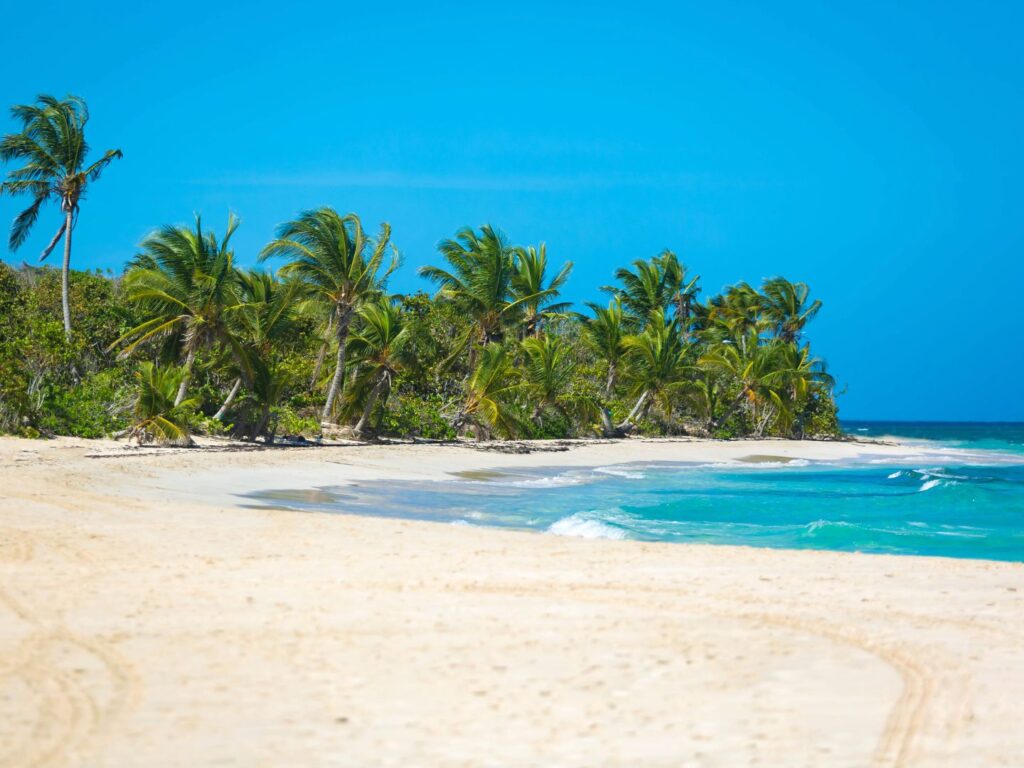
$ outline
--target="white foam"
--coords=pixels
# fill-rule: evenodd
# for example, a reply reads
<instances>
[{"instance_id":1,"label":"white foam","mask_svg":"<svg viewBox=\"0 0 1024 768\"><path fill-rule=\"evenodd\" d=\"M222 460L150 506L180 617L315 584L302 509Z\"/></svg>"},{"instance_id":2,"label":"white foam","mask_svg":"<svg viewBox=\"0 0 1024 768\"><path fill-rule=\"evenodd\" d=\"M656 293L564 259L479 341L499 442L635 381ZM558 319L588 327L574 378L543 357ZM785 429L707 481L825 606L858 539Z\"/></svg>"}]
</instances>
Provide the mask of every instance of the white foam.
<instances>
[{"instance_id":1,"label":"white foam","mask_svg":"<svg viewBox=\"0 0 1024 768\"><path fill-rule=\"evenodd\" d=\"M558 535L594 539L623 539L627 536L624 530L607 524L586 513L576 513L558 520L549 526L548 532Z\"/></svg>"},{"instance_id":2,"label":"white foam","mask_svg":"<svg viewBox=\"0 0 1024 768\"><path fill-rule=\"evenodd\" d=\"M607 466L603 467L597 467L593 470L598 473L619 477L630 479L643 479L647 476L644 473L636 471L632 471L616 466Z\"/></svg>"},{"instance_id":3,"label":"white foam","mask_svg":"<svg viewBox=\"0 0 1024 768\"><path fill-rule=\"evenodd\" d=\"M930 479L923 483L919 490L921 492L927 491L942 484L942 480L934 478Z\"/></svg>"},{"instance_id":4,"label":"white foam","mask_svg":"<svg viewBox=\"0 0 1024 768\"><path fill-rule=\"evenodd\" d=\"M496 484L520 487L557 487L579 485L585 483L585 479L577 475L561 474L563 475L550 476L518 481L504 482L494 483Z\"/></svg>"}]
</instances>

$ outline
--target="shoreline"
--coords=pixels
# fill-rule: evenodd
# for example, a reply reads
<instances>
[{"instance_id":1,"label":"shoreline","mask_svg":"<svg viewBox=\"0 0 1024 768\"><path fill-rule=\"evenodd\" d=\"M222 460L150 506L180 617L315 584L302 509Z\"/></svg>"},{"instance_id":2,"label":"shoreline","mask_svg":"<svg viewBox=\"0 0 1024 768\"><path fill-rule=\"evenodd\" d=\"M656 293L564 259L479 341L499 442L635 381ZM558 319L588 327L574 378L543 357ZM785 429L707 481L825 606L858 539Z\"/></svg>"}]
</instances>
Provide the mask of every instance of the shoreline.
<instances>
[{"instance_id":1,"label":"shoreline","mask_svg":"<svg viewBox=\"0 0 1024 768\"><path fill-rule=\"evenodd\" d=\"M783 441L673 442L631 440L552 453L510 454L431 445L226 452L182 451L95 459L86 454L119 450L110 442L0 440L0 766L239 765L478 765L497 760L506 765L783 765L1010 765L1024 750L1016 725L1018 702L1024 691L1024 564L992 561L585 539L353 515L318 515L239 506L237 491L287 481L290 488L363 479L444 477L453 472L532 466L589 466L694 456L791 455L795 458L847 457L864 444ZM920 455L920 449L869 443L870 452L897 458Z\"/></svg>"}]
</instances>

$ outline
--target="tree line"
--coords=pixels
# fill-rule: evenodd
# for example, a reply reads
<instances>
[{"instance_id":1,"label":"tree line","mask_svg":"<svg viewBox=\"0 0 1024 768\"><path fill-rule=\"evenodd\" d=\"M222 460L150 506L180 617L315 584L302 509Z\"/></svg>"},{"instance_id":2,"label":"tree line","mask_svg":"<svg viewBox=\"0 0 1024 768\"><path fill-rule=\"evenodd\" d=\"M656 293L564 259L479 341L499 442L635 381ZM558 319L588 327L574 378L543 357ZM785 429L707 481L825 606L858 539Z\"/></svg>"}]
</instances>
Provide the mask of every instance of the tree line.
<instances>
[{"instance_id":1,"label":"tree line","mask_svg":"<svg viewBox=\"0 0 1024 768\"><path fill-rule=\"evenodd\" d=\"M189 443L194 433L230 434L246 441L320 435L324 429L364 438L378 435L446 439L469 435L481 438L660 435L821 437L839 435L831 377L804 337L804 329L822 307L805 284L774 277L755 288L743 282L701 302L700 282L670 250L619 268L603 289L609 301L575 309L561 297L573 263L550 263L545 244L518 246L496 227L464 228L438 245L438 263L418 270L434 291L402 295L389 292L388 283L400 263L387 223L368 233L359 217L322 206L281 225L257 257L259 268L239 268L230 241L240 222L232 216L220 236L201 221L161 227L146 237L120 276L71 270L71 238L87 188L122 152L110 149L90 165L84 133L89 114L82 99L42 97L35 104L11 109L22 130L0 139L0 160L15 164L0 187L0 194L30 196L31 202L11 225L10 250L21 248L47 202L60 207L61 223L42 260L64 239L62 269L0 265L0 430L28 434L129 435L141 442Z\"/></svg>"}]
</instances>

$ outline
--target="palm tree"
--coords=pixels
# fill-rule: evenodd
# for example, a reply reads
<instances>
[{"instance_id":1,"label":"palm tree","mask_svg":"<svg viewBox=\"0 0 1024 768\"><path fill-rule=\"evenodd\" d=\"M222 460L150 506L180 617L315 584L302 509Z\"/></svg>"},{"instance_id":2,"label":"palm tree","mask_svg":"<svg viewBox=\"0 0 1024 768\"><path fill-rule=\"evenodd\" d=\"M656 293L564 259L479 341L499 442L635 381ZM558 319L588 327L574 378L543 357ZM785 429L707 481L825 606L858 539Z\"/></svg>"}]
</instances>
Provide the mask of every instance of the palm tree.
<instances>
[{"instance_id":1,"label":"palm tree","mask_svg":"<svg viewBox=\"0 0 1024 768\"><path fill-rule=\"evenodd\" d=\"M567 302L555 302L562 287L568 278L573 266L572 262L566 262L549 283L546 279L547 266L546 245L542 242L539 247L530 246L524 249L517 249L515 261L515 270L511 282L511 297L514 303L518 304L523 314L523 323L522 332L524 337L535 336L540 332L542 322L546 319L563 315L571 304Z\"/></svg>"},{"instance_id":2,"label":"palm tree","mask_svg":"<svg viewBox=\"0 0 1024 768\"><path fill-rule=\"evenodd\" d=\"M296 277L307 284L311 300L321 305L331 318L329 326L333 332L337 346L335 369L321 416L322 422L329 422L344 381L347 342L351 323L355 313L362 304L380 295L390 275L398 265L398 255L393 246L391 263L385 266L385 255L390 243L390 226L384 222L376 239L367 235L358 216L354 214L340 215L332 208L324 207L300 214L298 218L281 225L277 231L277 238L263 249L260 260L281 256L291 260L280 270L283 275Z\"/></svg>"},{"instance_id":3,"label":"palm tree","mask_svg":"<svg viewBox=\"0 0 1024 768\"><path fill-rule=\"evenodd\" d=\"M620 297L613 297L606 309L591 303L587 305L595 315L585 321L584 332L584 342L608 365L604 393L606 400L612 397L617 381L620 363L626 352L624 341L627 335L624 314Z\"/></svg>"},{"instance_id":4,"label":"palm tree","mask_svg":"<svg viewBox=\"0 0 1024 768\"><path fill-rule=\"evenodd\" d=\"M697 368L697 377L691 381L686 382L682 389L683 402L699 418L702 430L705 435L710 436L716 424L715 418L720 409L722 392L721 378Z\"/></svg>"},{"instance_id":5,"label":"palm tree","mask_svg":"<svg viewBox=\"0 0 1024 768\"><path fill-rule=\"evenodd\" d=\"M815 317L822 307L822 303L819 299L808 304L810 289L804 282L792 283L782 277L775 277L764 282L762 289L764 297L764 313L766 318L773 326L777 338L785 342L799 344L800 336L807 323Z\"/></svg>"},{"instance_id":6,"label":"palm tree","mask_svg":"<svg viewBox=\"0 0 1024 768\"><path fill-rule=\"evenodd\" d=\"M623 341L628 357L628 374L632 384L630 393L638 398L633 408L620 427L631 424L638 416L648 411L652 403L659 401L667 415L671 411L671 396L681 387L687 371L686 360L687 348L680 336L678 318L669 319L662 307L652 311L644 331L640 334L629 336Z\"/></svg>"},{"instance_id":7,"label":"palm tree","mask_svg":"<svg viewBox=\"0 0 1024 768\"><path fill-rule=\"evenodd\" d=\"M490 225L484 225L478 234L469 226L458 231L455 239L442 241L437 247L449 265L449 269L426 265L419 270L420 275L440 285L438 297L452 302L474 322L467 335L459 339L449 360L468 346L470 366L474 367L478 348L502 339L506 329L516 320L518 311L534 302L539 309L544 301L557 295L557 285L542 286L544 265L547 257L535 252L531 265L541 267L540 273L527 274L517 269L517 262L522 263L520 255L527 253L511 245L505 235Z\"/></svg>"},{"instance_id":8,"label":"palm tree","mask_svg":"<svg viewBox=\"0 0 1024 768\"><path fill-rule=\"evenodd\" d=\"M716 427L728 419L740 406L745 404L751 417L757 436L762 434L771 416L777 415L784 420L790 418L786 386L789 373L779 359L778 345L752 345L742 348L732 343L724 343L716 346L701 356L697 364L708 373L721 375L737 384L737 394L711 426Z\"/></svg>"},{"instance_id":9,"label":"palm tree","mask_svg":"<svg viewBox=\"0 0 1024 768\"><path fill-rule=\"evenodd\" d=\"M240 303L238 274L233 265L233 253L228 242L240 223L230 215L224 237L219 241L214 233L203 231L201 219L197 214L194 227L166 226L149 235L141 244L141 252L131 261L124 279L125 299L141 306L148 319L127 332L110 347L125 343L121 356L128 356L142 343L158 338L174 337L184 358L183 372L174 405L184 402L197 354L202 348L216 345L230 350L241 370L251 372L251 361L244 348L231 331L229 315Z\"/></svg>"},{"instance_id":10,"label":"palm tree","mask_svg":"<svg viewBox=\"0 0 1024 768\"><path fill-rule=\"evenodd\" d=\"M267 362L271 360L275 351L297 332L296 309L304 287L295 280L282 280L271 273L255 270L245 270L238 273L238 303L226 311L232 335L242 349L254 358ZM249 371L240 368L238 374L227 397L213 418L222 419L235 400Z\"/></svg>"},{"instance_id":11,"label":"palm tree","mask_svg":"<svg viewBox=\"0 0 1024 768\"><path fill-rule=\"evenodd\" d=\"M134 404L134 422L126 434L136 439L139 444L155 440L159 442L186 446L192 444L189 428L188 416L198 406L198 398L176 401L175 395L185 375L185 371L177 367L160 367L149 361L142 361L135 374L139 389Z\"/></svg>"},{"instance_id":12,"label":"palm tree","mask_svg":"<svg viewBox=\"0 0 1024 768\"><path fill-rule=\"evenodd\" d=\"M42 261L50 254L63 235L64 241L62 272L62 308L65 336L71 335L69 277L73 229L76 224L81 202L90 183L98 180L104 169L116 158L122 157L121 149L107 150L96 162L86 165L89 150L84 131L89 115L85 101L74 95L59 101L51 96L41 94L34 105L17 105L11 109L12 116L23 124L20 133L5 135L0 141L0 160L7 162L18 160L25 161L23 166L8 172L6 181L0 184L0 195L30 195L33 201L13 222L9 238L9 247L12 252L17 250L27 239L44 204L49 201L58 202L63 216L62 223L40 256Z\"/></svg>"},{"instance_id":13,"label":"palm tree","mask_svg":"<svg viewBox=\"0 0 1024 768\"><path fill-rule=\"evenodd\" d=\"M634 260L632 269L622 268L616 269L615 276L622 287L603 286L602 290L619 297L634 326L642 326L654 311L667 309L672 303L679 307L685 301L684 290L693 295L696 280L691 281L688 287L684 288L685 270L673 252L667 250L649 260Z\"/></svg>"},{"instance_id":14,"label":"palm tree","mask_svg":"<svg viewBox=\"0 0 1024 768\"><path fill-rule=\"evenodd\" d=\"M364 305L359 311L359 327L352 337L351 344L353 355L359 361L358 388L366 392L363 410L355 428L357 434L365 434L375 405L379 402L387 403L395 378L412 359L407 345L412 336L410 328L406 325L400 309L392 304L390 300L383 298L378 301Z\"/></svg>"},{"instance_id":15,"label":"palm tree","mask_svg":"<svg viewBox=\"0 0 1024 768\"><path fill-rule=\"evenodd\" d=\"M686 268L672 251L666 249L658 258L664 272L666 289L678 319L680 332L686 336L690 326L690 320L699 290L697 286L700 276L689 278Z\"/></svg>"},{"instance_id":16,"label":"palm tree","mask_svg":"<svg viewBox=\"0 0 1024 768\"><path fill-rule=\"evenodd\" d=\"M561 410L561 398L569 386L573 373L573 363L569 357L567 344L558 336L545 334L528 338L521 343L524 356L522 371L524 387L534 405L531 417L537 423L545 409L553 407Z\"/></svg>"},{"instance_id":17,"label":"palm tree","mask_svg":"<svg viewBox=\"0 0 1024 768\"><path fill-rule=\"evenodd\" d=\"M728 288L723 295L712 298L705 310L703 320L703 328L700 335L706 346L712 347L725 342L737 345L742 354L759 343L762 333L769 329L769 323L764 316L764 306L765 298L748 284L743 282Z\"/></svg>"},{"instance_id":18,"label":"palm tree","mask_svg":"<svg viewBox=\"0 0 1024 768\"><path fill-rule=\"evenodd\" d=\"M477 344L485 346L501 338L505 327L510 320L511 303L510 298L516 251L503 233L489 225L484 225L478 235L472 228L466 227L457 232L455 239L443 240L437 248L449 265L449 269L432 266L421 267L418 274L440 285L438 297L452 302L473 320L472 337L461 338L454 353L468 345L470 349L470 366L474 364Z\"/></svg>"},{"instance_id":19,"label":"palm tree","mask_svg":"<svg viewBox=\"0 0 1024 768\"><path fill-rule=\"evenodd\" d=\"M495 431L505 436L511 436L517 431L518 423L510 404L520 387L520 375L507 352L500 344L492 343L482 348L478 362L467 383L465 401L453 424L456 430L469 423L473 426L478 438L482 438L487 431Z\"/></svg>"}]
</instances>

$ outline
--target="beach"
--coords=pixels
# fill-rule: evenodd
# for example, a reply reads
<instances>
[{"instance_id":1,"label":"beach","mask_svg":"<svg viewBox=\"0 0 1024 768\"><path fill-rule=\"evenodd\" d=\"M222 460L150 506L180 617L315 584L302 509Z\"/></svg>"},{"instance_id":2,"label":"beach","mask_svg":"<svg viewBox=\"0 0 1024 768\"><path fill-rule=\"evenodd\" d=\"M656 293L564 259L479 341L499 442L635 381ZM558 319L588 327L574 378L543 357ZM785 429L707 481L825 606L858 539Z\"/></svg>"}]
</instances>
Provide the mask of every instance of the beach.
<instances>
[{"instance_id":1,"label":"beach","mask_svg":"<svg viewBox=\"0 0 1024 768\"><path fill-rule=\"evenodd\" d=\"M835 459L914 452L904 445L845 442L649 440L592 442L518 454L446 445L375 445L251 450L130 450L112 441L0 439L0 766L956 766L1019 765L1024 746L1018 712L1024 686L1024 565L989 561L598 540L392 519L309 513L254 507L241 494L271 488L313 488L363 480L440 479L458 473L542 466L594 466L635 461L710 461L766 456L788 459Z\"/></svg>"}]
</instances>

